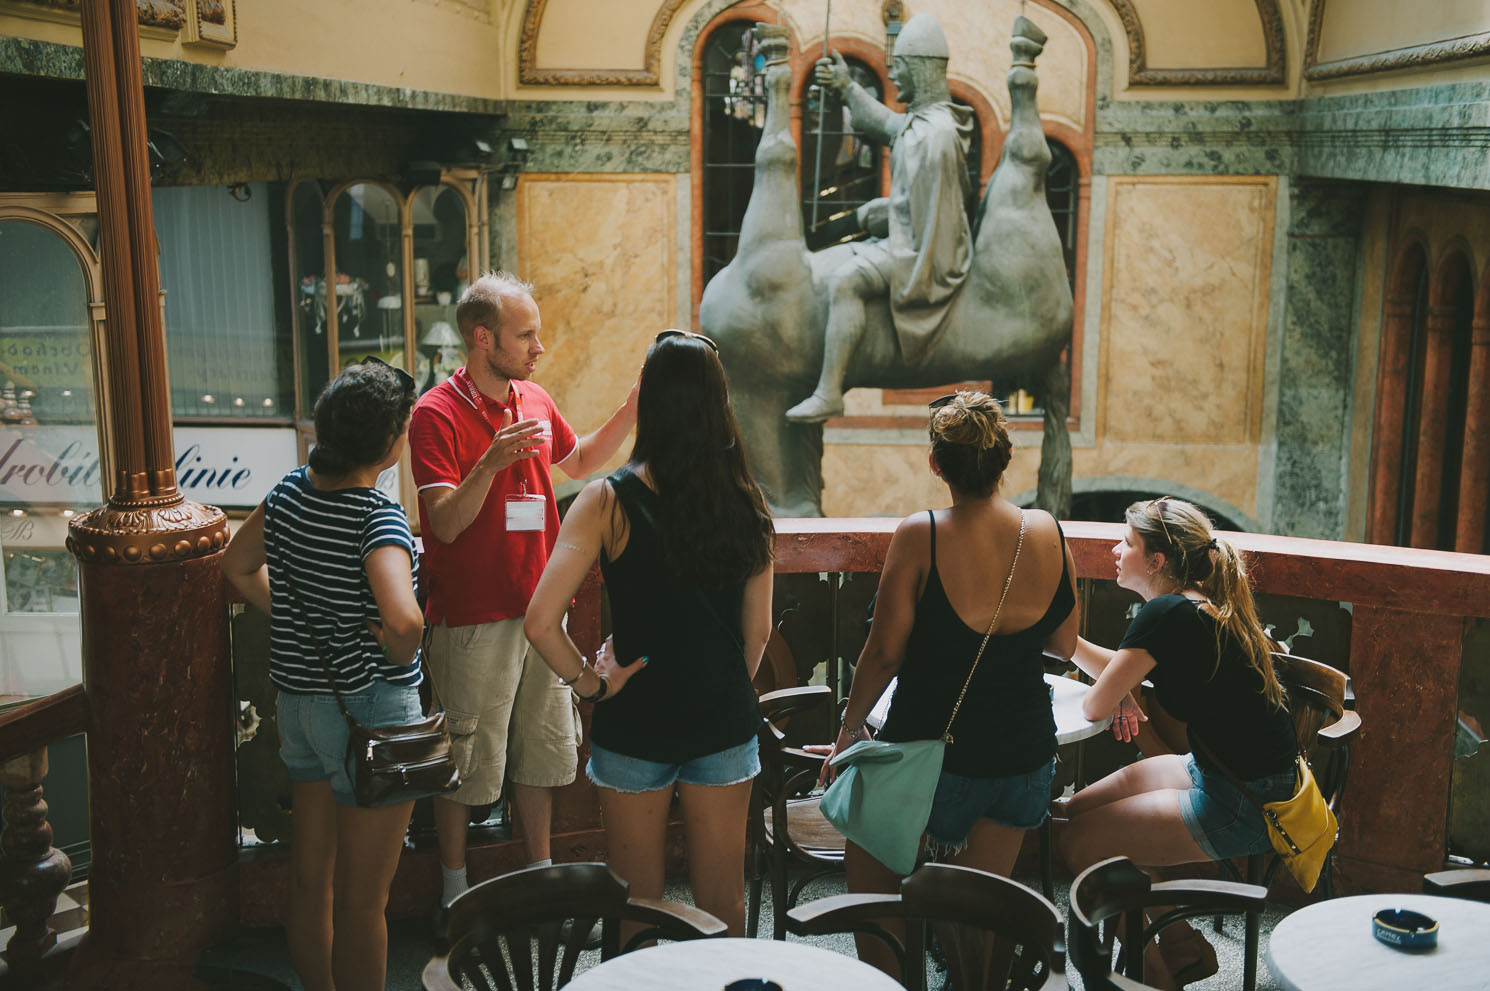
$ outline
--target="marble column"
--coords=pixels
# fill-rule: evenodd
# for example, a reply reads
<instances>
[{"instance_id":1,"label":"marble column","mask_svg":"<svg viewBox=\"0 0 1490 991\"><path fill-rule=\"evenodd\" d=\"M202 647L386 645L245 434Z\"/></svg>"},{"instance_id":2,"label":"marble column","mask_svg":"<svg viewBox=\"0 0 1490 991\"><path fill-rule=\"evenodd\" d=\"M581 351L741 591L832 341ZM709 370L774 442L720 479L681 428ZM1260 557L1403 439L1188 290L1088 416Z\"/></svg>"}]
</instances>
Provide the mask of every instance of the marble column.
<instances>
[{"instance_id":1,"label":"marble column","mask_svg":"<svg viewBox=\"0 0 1490 991\"><path fill-rule=\"evenodd\" d=\"M1424 360L1410 524L1409 546L1435 549L1438 545L1440 505L1444 481L1445 448L1452 373L1452 343L1456 313L1452 306L1430 306L1426 323L1427 338Z\"/></svg>"},{"instance_id":2,"label":"marble column","mask_svg":"<svg viewBox=\"0 0 1490 991\"><path fill-rule=\"evenodd\" d=\"M1286 275L1278 397L1274 503L1271 516L1275 533L1337 539L1344 535L1349 416L1354 370L1352 359L1356 324L1356 286L1365 188L1357 184L1301 181L1290 186L1289 225L1285 254Z\"/></svg>"},{"instance_id":3,"label":"marble column","mask_svg":"<svg viewBox=\"0 0 1490 991\"><path fill-rule=\"evenodd\" d=\"M1473 322L1464 446L1460 475L1455 550L1479 554L1484 548L1487 517L1490 513L1490 312L1481 312Z\"/></svg>"},{"instance_id":4,"label":"marble column","mask_svg":"<svg viewBox=\"0 0 1490 991\"><path fill-rule=\"evenodd\" d=\"M1413 298L1410 292L1396 291L1387 296L1384 308L1374 427L1371 486L1367 539L1373 543L1389 545L1396 543L1403 452L1407 380L1411 365Z\"/></svg>"}]
</instances>

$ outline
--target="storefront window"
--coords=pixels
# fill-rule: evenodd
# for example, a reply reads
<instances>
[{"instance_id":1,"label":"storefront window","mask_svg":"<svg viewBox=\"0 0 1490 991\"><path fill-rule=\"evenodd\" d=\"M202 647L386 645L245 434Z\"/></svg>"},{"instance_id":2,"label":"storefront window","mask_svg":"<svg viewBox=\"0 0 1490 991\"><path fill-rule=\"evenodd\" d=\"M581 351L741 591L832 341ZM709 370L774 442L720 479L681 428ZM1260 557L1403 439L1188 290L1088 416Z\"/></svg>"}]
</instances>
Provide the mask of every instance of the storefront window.
<instances>
[{"instance_id":1,"label":"storefront window","mask_svg":"<svg viewBox=\"0 0 1490 991\"><path fill-rule=\"evenodd\" d=\"M401 217L400 203L385 187L361 182L346 189L334 200L333 211L337 352L337 371L371 353L401 368L405 363L405 348Z\"/></svg>"},{"instance_id":2,"label":"storefront window","mask_svg":"<svg viewBox=\"0 0 1490 991\"><path fill-rule=\"evenodd\" d=\"M453 187L440 185L420 188L413 197L411 214L413 251L414 327L416 353L413 371L421 393L446 380L466 359L456 320L456 304L470 281L467 203Z\"/></svg>"},{"instance_id":3,"label":"storefront window","mask_svg":"<svg viewBox=\"0 0 1490 991\"><path fill-rule=\"evenodd\" d=\"M294 285L292 317L296 331L299 362L299 408L301 417L307 417L319 391L329 379L325 282L324 215L325 203L319 184L312 180L295 184L290 196L290 264Z\"/></svg>"},{"instance_id":4,"label":"storefront window","mask_svg":"<svg viewBox=\"0 0 1490 991\"><path fill-rule=\"evenodd\" d=\"M242 419L286 418L294 412L292 333L288 293L277 289L276 273L283 272L284 221L283 188L255 182L231 186L162 187L153 192L155 224L160 247L160 276L165 295L165 319L173 411L176 416Z\"/></svg>"},{"instance_id":5,"label":"storefront window","mask_svg":"<svg viewBox=\"0 0 1490 991\"><path fill-rule=\"evenodd\" d=\"M28 221L0 218L0 553L5 579L0 586L0 701L50 694L81 680L77 574L72 555L64 549L68 522L75 513L100 504L102 496L98 435L94 417L92 361L87 285L77 252L59 232Z\"/></svg>"}]
</instances>

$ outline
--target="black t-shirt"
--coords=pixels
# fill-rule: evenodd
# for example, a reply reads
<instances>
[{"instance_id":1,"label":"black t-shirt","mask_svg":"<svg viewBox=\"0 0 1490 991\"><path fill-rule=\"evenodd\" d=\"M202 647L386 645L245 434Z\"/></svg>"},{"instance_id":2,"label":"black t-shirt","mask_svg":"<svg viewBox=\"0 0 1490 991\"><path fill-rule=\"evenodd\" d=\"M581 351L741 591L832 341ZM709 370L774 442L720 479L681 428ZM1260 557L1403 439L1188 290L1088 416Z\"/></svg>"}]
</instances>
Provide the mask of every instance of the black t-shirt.
<instances>
[{"instance_id":1,"label":"black t-shirt","mask_svg":"<svg viewBox=\"0 0 1490 991\"><path fill-rule=\"evenodd\" d=\"M666 568L656 519L657 495L626 467L608 477L630 524L626 546L614 562L602 555L601 564L611 608L615 652L619 662L627 665L643 655L649 657L647 667L633 675L619 695L595 705L591 726L592 740L609 751L661 763L681 763L745 743L755 736L761 717L756 694L744 664L742 626L743 581L721 587L687 580Z\"/></svg>"},{"instance_id":2,"label":"black t-shirt","mask_svg":"<svg viewBox=\"0 0 1490 991\"><path fill-rule=\"evenodd\" d=\"M967 777L1005 777L1030 772L1049 762L1056 752L1056 731L1048 687L1044 681L1043 645L1076 605L1065 566L1046 612L1035 624L1019 631L991 636L951 729L953 742L945 751L942 770ZM878 739L897 742L938 738L946 726L986 631L969 628L950 605L936 565L935 520L932 516L930 570L915 616L888 716ZM1005 576L989 573L986 580L1001 586Z\"/></svg>"},{"instance_id":3,"label":"black t-shirt","mask_svg":"<svg viewBox=\"0 0 1490 991\"><path fill-rule=\"evenodd\" d=\"M1251 780L1290 769L1298 752L1292 722L1286 707L1272 705L1263 694L1263 676L1253 667L1241 645L1228 635L1222 638L1219 659L1217 655L1215 620L1196 602L1176 593L1154 597L1141 607L1118 647L1146 650L1157 663L1150 676L1160 703L1173 717L1185 721L1194 757L1204 767L1214 769L1213 763L1195 742L1198 738L1238 779Z\"/></svg>"}]
</instances>

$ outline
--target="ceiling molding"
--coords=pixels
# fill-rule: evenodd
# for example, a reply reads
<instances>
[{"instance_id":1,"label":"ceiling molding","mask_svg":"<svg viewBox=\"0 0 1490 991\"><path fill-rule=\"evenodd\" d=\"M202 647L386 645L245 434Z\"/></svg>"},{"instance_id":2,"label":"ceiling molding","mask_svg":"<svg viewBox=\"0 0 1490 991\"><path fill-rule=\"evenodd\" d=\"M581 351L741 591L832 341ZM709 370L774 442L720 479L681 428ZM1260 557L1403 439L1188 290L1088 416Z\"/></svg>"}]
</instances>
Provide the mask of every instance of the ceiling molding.
<instances>
[{"instance_id":1,"label":"ceiling molding","mask_svg":"<svg viewBox=\"0 0 1490 991\"><path fill-rule=\"evenodd\" d=\"M1317 61L1325 0L1311 0L1303 73L1306 80L1315 81L1404 69L1419 69L1458 60L1490 56L1490 31L1441 41L1323 62Z\"/></svg>"},{"instance_id":2,"label":"ceiling molding","mask_svg":"<svg viewBox=\"0 0 1490 991\"><path fill-rule=\"evenodd\" d=\"M1286 41L1279 0L1255 0L1263 34L1267 65L1258 67L1184 68L1151 68L1147 65L1145 41L1143 27L1131 0L1109 0L1122 22L1127 37L1129 52L1129 84L1135 86L1191 86L1284 85L1286 81Z\"/></svg>"},{"instance_id":3,"label":"ceiling molding","mask_svg":"<svg viewBox=\"0 0 1490 991\"><path fill-rule=\"evenodd\" d=\"M672 19L686 0L663 0L655 14L646 38L641 69L567 68L544 68L537 65L536 49L544 13L548 0L527 0L522 22L518 55L520 83L524 85L561 86L656 86L660 84L661 53L662 41Z\"/></svg>"}]
</instances>

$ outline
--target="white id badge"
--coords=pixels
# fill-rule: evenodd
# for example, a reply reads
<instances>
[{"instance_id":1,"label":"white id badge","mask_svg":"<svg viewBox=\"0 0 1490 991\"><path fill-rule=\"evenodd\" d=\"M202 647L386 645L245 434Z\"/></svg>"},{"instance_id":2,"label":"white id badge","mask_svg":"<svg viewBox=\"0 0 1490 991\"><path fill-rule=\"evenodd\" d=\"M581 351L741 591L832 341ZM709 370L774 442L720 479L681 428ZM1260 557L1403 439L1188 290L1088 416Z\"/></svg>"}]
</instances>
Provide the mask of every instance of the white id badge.
<instances>
[{"instance_id":1,"label":"white id badge","mask_svg":"<svg viewBox=\"0 0 1490 991\"><path fill-rule=\"evenodd\" d=\"M540 494L507 495L505 503L505 513L506 531L511 532L531 532L544 530L546 521L546 498Z\"/></svg>"}]
</instances>

